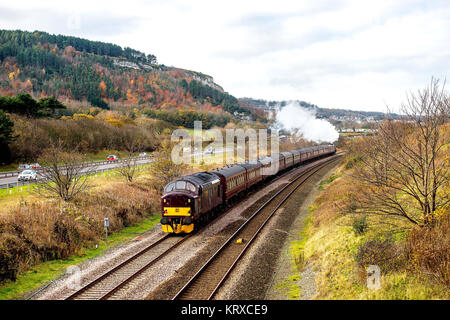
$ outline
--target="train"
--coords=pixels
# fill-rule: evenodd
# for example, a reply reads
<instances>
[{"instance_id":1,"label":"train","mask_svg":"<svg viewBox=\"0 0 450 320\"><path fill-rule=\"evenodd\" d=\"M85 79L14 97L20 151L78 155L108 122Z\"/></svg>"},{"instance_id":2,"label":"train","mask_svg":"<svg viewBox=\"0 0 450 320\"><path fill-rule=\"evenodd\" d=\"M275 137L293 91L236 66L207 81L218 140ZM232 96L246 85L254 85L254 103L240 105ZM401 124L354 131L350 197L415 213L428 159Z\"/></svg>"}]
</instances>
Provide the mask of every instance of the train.
<instances>
[{"instance_id":1,"label":"train","mask_svg":"<svg viewBox=\"0 0 450 320\"><path fill-rule=\"evenodd\" d=\"M165 187L161 200L161 224L163 232L176 234L193 232L209 221L227 205L235 201L260 184L275 176L302 164L335 154L337 148L333 145L322 145L284 152L261 158L253 162L243 162L204 172L200 172L185 176L172 181ZM278 166L272 165L278 160Z\"/></svg>"}]
</instances>

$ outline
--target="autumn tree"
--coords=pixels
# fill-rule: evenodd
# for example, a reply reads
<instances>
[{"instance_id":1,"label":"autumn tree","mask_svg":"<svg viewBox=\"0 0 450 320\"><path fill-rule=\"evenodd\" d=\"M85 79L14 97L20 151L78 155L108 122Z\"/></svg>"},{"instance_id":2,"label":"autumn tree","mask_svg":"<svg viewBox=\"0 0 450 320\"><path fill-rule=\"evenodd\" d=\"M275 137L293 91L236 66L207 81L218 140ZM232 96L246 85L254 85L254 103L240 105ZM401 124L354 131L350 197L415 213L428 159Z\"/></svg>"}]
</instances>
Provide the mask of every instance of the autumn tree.
<instances>
[{"instance_id":1,"label":"autumn tree","mask_svg":"<svg viewBox=\"0 0 450 320\"><path fill-rule=\"evenodd\" d=\"M428 87L415 93L409 94L406 104L401 106L402 120L398 121L386 120L379 126L377 136L370 138L360 145L361 165L356 167L354 176L363 186L359 195L356 199L356 207L351 210L357 213L365 213L399 217L403 218L415 225L423 226L432 224L442 214L448 210L449 203L450 159L449 153L450 141L449 111L450 97L444 86L440 84L438 80L433 79Z\"/></svg>"}]
</instances>

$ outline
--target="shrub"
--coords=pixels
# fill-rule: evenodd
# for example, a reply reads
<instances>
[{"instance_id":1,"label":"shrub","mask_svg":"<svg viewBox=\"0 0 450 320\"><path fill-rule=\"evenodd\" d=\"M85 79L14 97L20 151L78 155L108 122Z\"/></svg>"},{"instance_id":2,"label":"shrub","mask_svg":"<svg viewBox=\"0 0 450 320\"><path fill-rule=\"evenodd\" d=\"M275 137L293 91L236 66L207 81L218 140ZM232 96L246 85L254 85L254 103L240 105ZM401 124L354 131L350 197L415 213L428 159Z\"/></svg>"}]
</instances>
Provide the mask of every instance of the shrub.
<instances>
[{"instance_id":1,"label":"shrub","mask_svg":"<svg viewBox=\"0 0 450 320\"><path fill-rule=\"evenodd\" d=\"M357 248L356 259L360 268L364 270L370 265L376 265L385 273L401 269L405 262L405 251L402 245L397 244L390 239L373 239L366 242Z\"/></svg>"},{"instance_id":2,"label":"shrub","mask_svg":"<svg viewBox=\"0 0 450 320\"><path fill-rule=\"evenodd\" d=\"M352 218L352 227L355 234L360 235L364 234L367 230L369 226L367 219L367 215L358 215Z\"/></svg>"},{"instance_id":3,"label":"shrub","mask_svg":"<svg viewBox=\"0 0 450 320\"><path fill-rule=\"evenodd\" d=\"M446 215L441 220L437 221L435 225L427 227L419 228L412 230L408 237L406 242L408 255L413 269L415 271L430 275L438 281L450 287L450 215Z\"/></svg>"},{"instance_id":4,"label":"shrub","mask_svg":"<svg viewBox=\"0 0 450 320\"><path fill-rule=\"evenodd\" d=\"M17 236L7 233L2 232L0 235L0 280L5 279L12 280L16 280L17 275L19 268L20 262L20 258L25 255L27 250L23 242Z\"/></svg>"},{"instance_id":5,"label":"shrub","mask_svg":"<svg viewBox=\"0 0 450 320\"><path fill-rule=\"evenodd\" d=\"M361 156L354 156L356 157L352 157L346 162L345 167L346 170L353 168L356 165L362 161L363 157Z\"/></svg>"}]
</instances>

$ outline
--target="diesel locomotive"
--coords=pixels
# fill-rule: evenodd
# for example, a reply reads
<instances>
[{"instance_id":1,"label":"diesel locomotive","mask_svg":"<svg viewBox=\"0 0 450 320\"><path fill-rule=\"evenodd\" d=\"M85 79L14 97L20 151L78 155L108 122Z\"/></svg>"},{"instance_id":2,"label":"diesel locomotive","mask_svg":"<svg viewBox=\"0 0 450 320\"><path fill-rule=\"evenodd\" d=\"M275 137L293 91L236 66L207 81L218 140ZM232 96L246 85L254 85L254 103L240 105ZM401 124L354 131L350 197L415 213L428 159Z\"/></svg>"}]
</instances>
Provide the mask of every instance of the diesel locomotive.
<instances>
[{"instance_id":1,"label":"diesel locomotive","mask_svg":"<svg viewBox=\"0 0 450 320\"><path fill-rule=\"evenodd\" d=\"M227 166L206 172L201 172L182 177L169 183L165 188L161 200L162 214L161 223L163 231L169 233L191 233L199 226L207 222L227 204L268 178L290 169L295 166L337 153L334 145L321 145L277 154L260 159L255 163L240 163ZM267 174L268 170L273 167L277 169ZM278 166L271 166L274 161L278 161Z\"/></svg>"}]
</instances>

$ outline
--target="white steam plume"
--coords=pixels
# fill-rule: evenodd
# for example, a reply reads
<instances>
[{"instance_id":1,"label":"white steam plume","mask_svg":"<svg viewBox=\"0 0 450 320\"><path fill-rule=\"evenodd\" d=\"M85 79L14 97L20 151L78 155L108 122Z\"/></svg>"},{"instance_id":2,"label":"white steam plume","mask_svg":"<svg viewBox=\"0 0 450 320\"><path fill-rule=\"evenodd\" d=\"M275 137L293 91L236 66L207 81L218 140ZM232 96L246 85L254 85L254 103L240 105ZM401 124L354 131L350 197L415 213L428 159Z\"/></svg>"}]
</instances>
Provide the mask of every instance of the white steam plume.
<instances>
[{"instance_id":1,"label":"white steam plume","mask_svg":"<svg viewBox=\"0 0 450 320\"><path fill-rule=\"evenodd\" d=\"M276 116L276 120L279 127L294 132L297 137L301 137L307 140L319 143L323 143L325 142L332 143L338 140L339 134L333 125L324 119L319 119L315 117L315 112L311 110L302 107L296 102L289 102L287 105L279 109Z\"/></svg>"}]
</instances>

